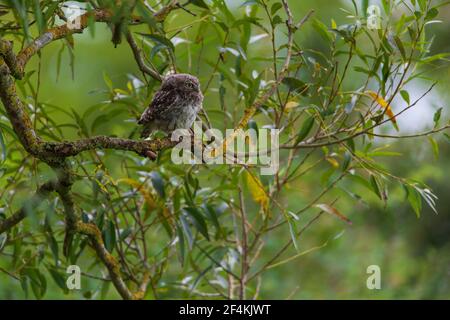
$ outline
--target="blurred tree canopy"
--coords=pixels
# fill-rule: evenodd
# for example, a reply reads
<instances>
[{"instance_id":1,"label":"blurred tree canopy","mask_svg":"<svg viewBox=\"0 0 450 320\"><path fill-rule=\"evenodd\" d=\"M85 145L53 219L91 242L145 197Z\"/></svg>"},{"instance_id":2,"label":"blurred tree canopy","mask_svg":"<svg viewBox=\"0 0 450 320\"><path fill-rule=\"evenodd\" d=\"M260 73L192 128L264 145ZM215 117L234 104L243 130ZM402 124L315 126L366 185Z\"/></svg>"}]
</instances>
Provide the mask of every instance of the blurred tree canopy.
<instances>
[{"instance_id":1,"label":"blurred tree canopy","mask_svg":"<svg viewBox=\"0 0 450 320\"><path fill-rule=\"evenodd\" d=\"M433 121L412 131L404 129L403 115L425 107L423 103L441 84L448 87L448 80L437 75L448 67L448 46L434 46L435 36L430 30L444 24L438 17L449 10L447 1L415 0L381 0L374 18L368 1L321 2L284 0L255 0L247 1L197 0L129 1L105 0L79 1L19 0L0 2L0 268L0 297L63 298L67 295L88 298L158 299L163 298L208 298L231 299L336 297L332 294L314 294L314 286L290 286L297 273L319 284L324 265L338 273L346 264L359 266L347 275L365 285L367 234L377 242L396 234L384 210L403 211L407 226L420 224L422 211L439 212L439 201L427 182L430 176L445 176L445 160L434 166L418 158L417 142L426 142L437 164L440 152L448 157L449 126L445 105L425 109ZM170 160L173 143L167 136L140 141L137 120L167 72L185 72L199 77L205 101L200 117L205 128L232 129L280 128L279 169L273 176L260 175L260 165L175 164ZM408 279L389 279L401 283L422 275L434 290L445 272L429 277L426 262L438 258L437 267L448 268L448 258L414 245L425 263L413 262L403 241L397 240L401 260L392 260L377 248L378 261L391 261L387 268L398 268ZM79 265L82 275L82 289L73 293L67 286L67 266ZM447 281L442 289L414 295L396 292L383 297L445 296L450 289ZM448 249L447 238L424 233L413 237L437 243ZM331 277L325 280L336 291L349 290L347 297L360 298L361 291L332 286L339 280ZM309 239L305 236L316 224L323 227ZM431 221L431 225L448 230L448 217L442 224ZM424 272L412 272L407 263L413 263ZM317 256L298 267L299 258ZM370 215L357 214L371 207ZM344 231L353 235L342 241ZM414 227L403 235L416 233Z\"/></svg>"}]
</instances>

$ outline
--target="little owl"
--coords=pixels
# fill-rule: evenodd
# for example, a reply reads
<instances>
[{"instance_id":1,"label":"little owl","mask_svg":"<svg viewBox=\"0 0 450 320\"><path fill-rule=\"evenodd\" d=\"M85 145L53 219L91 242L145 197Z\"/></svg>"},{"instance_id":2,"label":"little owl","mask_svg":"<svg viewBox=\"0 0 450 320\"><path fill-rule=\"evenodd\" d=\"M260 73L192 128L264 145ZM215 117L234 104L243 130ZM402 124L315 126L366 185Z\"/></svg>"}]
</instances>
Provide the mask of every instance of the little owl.
<instances>
[{"instance_id":1,"label":"little owl","mask_svg":"<svg viewBox=\"0 0 450 320\"><path fill-rule=\"evenodd\" d=\"M198 113L202 106L203 96L200 89L200 85L198 79L194 76L187 74L172 74L165 77L160 88L155 94L151 103L143 113L138 122L138 124L145 126L141 134L142 139L148 137L153 131L158 130L168 133L170 133L176 129L189 129L192 125Z\"/></svg>"}]
</instances>

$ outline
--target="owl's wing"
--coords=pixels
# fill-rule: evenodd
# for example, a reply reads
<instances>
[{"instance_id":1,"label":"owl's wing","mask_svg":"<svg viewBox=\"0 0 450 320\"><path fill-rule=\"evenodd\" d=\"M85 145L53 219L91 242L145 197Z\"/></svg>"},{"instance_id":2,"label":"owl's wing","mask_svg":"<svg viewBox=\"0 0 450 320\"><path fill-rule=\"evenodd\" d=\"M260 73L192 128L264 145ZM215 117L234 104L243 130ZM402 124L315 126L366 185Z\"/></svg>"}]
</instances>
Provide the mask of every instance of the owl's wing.
<instances>
[{"instance_id":1,"label":"owl's wing","mask_svg":"<svg viewBox=\"0 0 450 320\"><path fill-rule=\"evenodd\" d=\"M162 118L167 111L177 100L178 96L172 92L164 90L158 90L155 94L151 103L143 113L140 118L137 124L146 124L155 119Z\"/></svg>"}]
</instances>

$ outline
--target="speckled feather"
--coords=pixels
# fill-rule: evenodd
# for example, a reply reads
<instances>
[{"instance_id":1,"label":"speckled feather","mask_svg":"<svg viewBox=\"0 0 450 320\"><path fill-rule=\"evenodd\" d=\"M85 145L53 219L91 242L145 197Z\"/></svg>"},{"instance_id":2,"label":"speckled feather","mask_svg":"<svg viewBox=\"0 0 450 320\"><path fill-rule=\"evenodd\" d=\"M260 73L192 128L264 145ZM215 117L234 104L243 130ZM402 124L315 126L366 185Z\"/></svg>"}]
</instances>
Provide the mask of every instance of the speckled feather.
<instances>
[{"instance_id":1,"label":"speckled feather","mask_svg":"<svg viewBox=\"0 0 450 320\"><path fill-rule=\"evenodd\" d=\"M151 134L154 130L160 130L169 133L176 129L183 128L189 129L202 105L203 96L200 90L199 82L197 78L191 75L185 74L174 74L168 76L164 79L160 89L156 92L152 101L148 108L143 113L138 123L144 126L141 137L146 137Z\"/></svg>"}]
</instances>

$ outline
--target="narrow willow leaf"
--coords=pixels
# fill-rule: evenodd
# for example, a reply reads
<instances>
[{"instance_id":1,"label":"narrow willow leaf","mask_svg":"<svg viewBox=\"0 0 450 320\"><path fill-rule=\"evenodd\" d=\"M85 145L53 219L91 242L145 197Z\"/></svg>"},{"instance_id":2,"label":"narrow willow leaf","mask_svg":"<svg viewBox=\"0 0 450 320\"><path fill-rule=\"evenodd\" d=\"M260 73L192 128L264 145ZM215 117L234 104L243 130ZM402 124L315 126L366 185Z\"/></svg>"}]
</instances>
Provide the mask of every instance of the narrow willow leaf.
<instances>
[{"instance_id":1,"label":"narrow willow leaf","mask_svg":"<svg viewBox=\"0 0 450 320\"><path fill-rule=\"evenodd\" d=\"M193 247L194 240L190 226L184 215L180 215L179 218L181 223L182 231L183 229L183 234L185 235L188 242L188 246L191 251Z\"/></svg>"},{"instance_id":2,"label":"narrow willow leaf","mask_svg":"<svg viewBox=\"0 0 450 320\"><path fill-rule=\"evenodd\" d=\"M204 9L209 9L208 5L203 1L205 0L190 0L189 2L192 4Z\"/></svg>"},{"instance_id":3,"label":"narrow willow leaf","mask_svg":"<svg viewBox=\"0 0 450 320\"><path fill-rule=\"evenodd\" d=\"M376 92L369 90L365 92L371 97L384 109L385 109L385 112L390 119L394 127L397 131L399 130L395 116L391 108L391 107L385 99L377 94Z\"/></svg>"},{"instance_id":4,"label":"narrow willow leaf","mask_svg":"<svg viewBox=\"0 0 450 320\"><path fill-rule=\"evenodd\" d=\"M167 48L173 52L175 51L175 48L172 42L167 38L163 36L155 34L153 34L137 33L140 35L151 40L160 45L162 45Z\"/></svg>"},{"instance_id":5,"label":"narrow willow leaf","mask_svg":"<svg viewBox=\"0 0 450 320\"><path fill-rule=\"evenodd\" d=\"M291 238L293 244L295 249L298 251L297 238L297 232L295 222L295 220L290 218L286 221L288 221L289 230Z\"/></svg>"},{"instance_id":6,"label":"narrow willow leaf","mask_svg":"<svg viewBox=\"0 0 450 320\"><path fill-rule=\"evenodd\" d=\"M154 189L156 190L160 197L164 199L165 197L164 181L162 177L159 172L155 171L152 171L150 174L151 181Z\"/></svg>"},{"instance_id":7,"label":"narrow willow leaf","mask_svg":"<svg viewBox=\"0 0 450 320\"><path fill-rule=\"evenodd\" d=\"M202 207L205 213L210 220L211 220L215 227L217 232L221 233L222 232L218 217L217 213L214 207L210 205L207 205L203 204Z\"/></svg>"},{"instance_id":8,"label":"narrow willow leaf","mask_svg":"<svg viewBox=\"0 0 450 320\"><path fill-rule=\"evenodd\" d=\"M45 31L46 27L46 24L44 19L43 14L41 10L39 0L34 0L34 8L33 6L34 11L34 15L38 26L39 32L41 34Z\"/></svg>"},{"instance_id":9,"label":"narrow willow leaf","mask_svg":"<svg viewBox=\"0 0 450 320\"><path fill-rule=\"evenodd\" d=\"M46 266L46 267L50 274L52 278L58 287L65 293L69 292L66 284L66 280L64 276L56 269L52 267L48 266Z\"/></svg>"},{"instance_id":10,"label":"narrow willow leaf","mask_svg":"<svg viewBox=\"0 0 450 320\"><path fill-rule=\"evenodd\" d=\"M260 204L265 211L268 207L269 201L269 199L259 178L250 173L251 172L246 171L245 175L246 177L247 185L249 189L253 199L256 203Z\"/></svg>"},{"instance_id":11,"label":"narrow willow leaf","mask_svg":"<svg viewBox=\"0 0 450 320\"><path fill-rule=\"evenodd\" d=\"M109 220L108 220L105 225L105 229L103 231L103 238L105 245L106 249L110 252L113 252L114 249L116 244L116 236L115 225L113 221Z\"/></svg>"},{"instance_id":12,"label":"narrow willow leaf","mask_svg":"<svg viewBox=\"0 0 450 320\"><path fill-rule=\"evenodd\" d=\"M208 231L207 225L204 218L197 208L192 207L188 207L183 209L183 213L184 211L189 217L190 215L192 221L194 225L201 234L208 240L210 240L209 236Z\"/></svg>"},{"instance_id":13,"label":"narrow willow leaf","mask_svg":"<svg viewBox=\"0 0 450 320\"><path fill-rule=\"evenodd\" d=\"M417 218L420 218L422 208L422 204L421 197L418 191L413 187L405 184L404 186L407 194L407 198L411 206L416 214Z\"/></svg>"},{"instance_id":14,"label":"narrow willow leaf","mask_svg":"<svg viewBox=\"0 0 450 320\"><path fill-rule=\"evenodd\" d=\"M327 213L335 216L346 223L351 225L352 223L350 219L349 219L338 211L337 209L327 204L317 204L313 206Z\"/></svg>"},{"instance_id":15,"label":"narrow willow leaf","mask_svg":"<svg viewBox=\"0 0 450 320\"><path fill-rule=\"evenodd\" d=\"M434 138L430 136L429 135L428 139L431 145L434 157L437 160L439 157L439 148L438 144Z\"/></svg>"},{"instance_id":16,"label":"narrow willow leaf","mask_svg":"<svg viewBox=\"0 0 450 320\"><path fill-rule=\"evenodd\" d=\"M406 60L406 52L404 47L403 44L398 36L395 36L393 37L396 45L400 52L403 59Z\"/></svg>"},{"instance_id":17,"label":"narrow willow leaf","mask_svg":"<svg viewBox=\"0 0 450 320\"><path fill-rule=\"evenodd\" d=\"M185 257L185 241L184 237L183 228L181 227L177 224L176 228L178 241L179 253L179 259L182 266L184 265Z\"/></svg>"},{"instance_id":18,"label":"narrow willow leaf","mask_svg":"<svg viewBox=\"0 0 450 320\"><path fill-rule=\"evenodd\" d=\"M294 144L295 145L296 145L305 139L311 130L313 126L315 121L314 117L311 116L305 120L299 133Z\"/></svg>"},{"instance_id":19,"label":"narrow willow leaf","mask_svg":"<svg viewBox=\"0 0 450 320\"><path fill-rule=\"evenodd\" d=\"M145 188L145 184L142 184L142 183L130 178L124 178L116 181L116 184L123 183L133 187L141 194L148 206L148 209L153 209L157 207L154 199L152 195L149 190Z\"/></svg>"},{"instance_id":20,"label":"narrow willow leaf","mask_svg":"<svg viewBox=\"0 0 450 320\"><path fill-rule=\"evenodd\" d=\"M433 117L434 124L435 128L439 125L440 117L441 119L442 110L443 108L442 107L438 109L435 113Z\"/></svg>"},{"instance_id":21,"label":"narrow willow leaf","mask_svg":"<svg viewBox=\"0 0 450 320\"><path fill-rule=\"evenodd\" d=\"M6 160L7 156L7 150L3 135L1 128L0 130L0 143L1 153L0 162L2 162Z\"/></svg>"},{"instance_id":22,"label":"narrow willow leaf","mask_svg":"<svg viewBox=\"0 0 450 320\"><path fill-rule=\"evenodd\" d=\"M372 189L377 196L382 200L383 200L383 197L380 191L380 188L378 180L374 175L371 175L370 178L370 182Z\"/></svg>"},{"instance_id":23,"label":"narrow willow leaf","mask_svg":"<svg viewBox=\"0 0 450 320\"><path fill-rule=\"evenodd\" d=\"M351 162L351 154L349 152L345 152L344 156L344 160L342 166L342 171L344 171L345 172L348 168Z\"/></svg>"},{"instance_id":24,"label":"narrow willow leaf","mask_svg":"<svg viewBox=\"0 0 450 320\"><path fill-rule=\"evenodd\" d=\"M292 91L298 92L304 95L306 93L307 85L305 82L293 77L285 77L282 81L283 84L285 85Z\"/></svg>"},{"instance_id":25,"label":"narrow willow leaf","mask_svg":"<svg viewBox=\"0 0 450 320\"><path fill-rule=\"evenodd\" d=\"M330 42L333 40L332 36L329 32L327 26L324 24L319 20L315 19L312 24L314 28L325 40Z\"/></svg>"}]
</instances>

